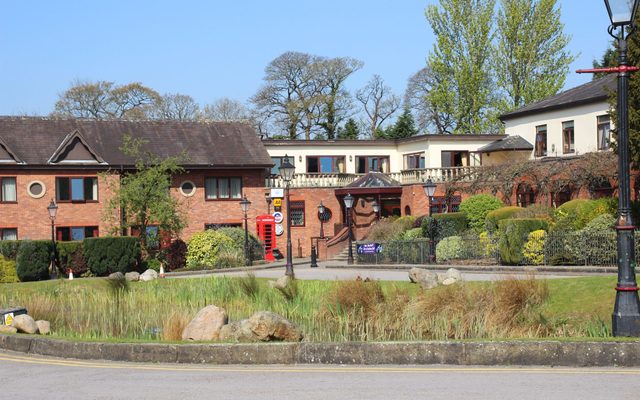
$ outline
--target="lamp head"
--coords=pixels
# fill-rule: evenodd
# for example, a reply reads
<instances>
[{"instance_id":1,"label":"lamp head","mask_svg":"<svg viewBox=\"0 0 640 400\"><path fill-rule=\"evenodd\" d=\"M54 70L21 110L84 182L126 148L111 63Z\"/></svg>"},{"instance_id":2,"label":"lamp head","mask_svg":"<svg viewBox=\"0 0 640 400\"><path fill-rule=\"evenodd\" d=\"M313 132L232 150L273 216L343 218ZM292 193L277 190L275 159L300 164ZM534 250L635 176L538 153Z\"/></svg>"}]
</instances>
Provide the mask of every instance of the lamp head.
<instances>
[{"instance_id":1,"label":"lamp head","mask_svg":"<svg viewBox=\"0 0 640 400\"><path fill-rule=\"evenodd\" d=\"M242 200L239 202L242 210L245 213L247 213L250 207L251 203L246 197L245 195Z\"/></svg>"},{"instance_id":2,"label":"lamp head","mask_svg":"<svg viewBox=\"0 0 640 400\"><path fill-rule=\"evenodd\" d=\"M347 194L344 198L343 200L346 208L349 209L351 209L353 205L354 201L354 197L349 194Z\"/></svg>"},{"instance_id":3,"label":"lamp head","mask_svg":"<svg viewBox=\"0 0 640 400\"><path fill-rule=\"evenodd\" d=\"M605 4L612 24L615 27L623 26L632 24L638 7L639 0L605 0Z\"/></svg>"},{"instance_id":4,"label":"lamp head","mask_svg":"<svg viewBox=\"0 0 640 400\"><path fill-rule=\"evenodd\" d=\"M293 178L295 171L295 167L294 165L290 163L290 161L289 157L285 154L284 158L279 168L279 173L282 178L285 182L290 182Z\"/></svg>"},{"instance_id":5,"label":"lamp head","mask_svg":"<svg viewBox=\"0 0 640 400\"><path fill-rule=\"evenodd\" d=\"M429 177L425 183L423 185L423 189L426 195L430 198L434 195L437 187L437 184L432 181L430 177Z\"/></svg>"},{"instance_id":6,"label":"lamp head","mask_svg":"<svg viewBox=\"0 0 640 400\"><path fill-rule=\"evenodd\" d=\"M55 220L57 213L58 207L54 200L52 198L51 201L47 208L49 215L49 216L51 220Z\"/></svg>"}]
</instances>

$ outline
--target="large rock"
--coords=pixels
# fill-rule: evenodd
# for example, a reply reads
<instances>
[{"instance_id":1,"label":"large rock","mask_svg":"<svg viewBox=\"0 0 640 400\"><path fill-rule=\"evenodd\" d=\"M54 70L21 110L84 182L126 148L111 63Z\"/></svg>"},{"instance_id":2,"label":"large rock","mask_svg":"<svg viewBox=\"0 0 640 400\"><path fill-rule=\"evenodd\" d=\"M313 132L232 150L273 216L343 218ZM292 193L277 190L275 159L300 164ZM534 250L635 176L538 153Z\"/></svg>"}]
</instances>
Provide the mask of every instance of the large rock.
<instances>
[{"instance_id":1,"label":"large rock","mask_svg":"<svg viewBox=\"0 0 640 400\"><path fill-rule=\"evenodd\" d=\"M122 272L115 272L108 275L108 279L115 280L121 280L125 279L125 277Z\"/></svg>"},{"instance_id":2,"label":"large rock","mask_svg":"<svg viewBox=\"0 0 640 400\"><path fill-rule=\"evenodd\" d=\"M45 320L37 320L36 323L38 330L41 335L48 335L50 332L50 322Z\"/></svg>"},{"instance_id":3,"label":"large rock","mask_svg":"<svg viewBox=\"0 0 640 400\"><path fill-rule=\"evenodd\" d=\"M409 278L411 282L419 284L423 289L431 289L438 286L438 275L433 272L418 268L412 268L409 273Z\"/></svg>"},{"instance_id":4,"label":"large rock","mask_svg":"<svg viewBox=\"0 0 640 400\"><path fill-rule=\"evenodd\" d=\"M34 334L38 332L38 326L35 321L32 317L26 314L22 314L14 317L12 325L16 328L18 332L30 334Z\"/></svg>"},{"instance_id":5,"label":"large rock","mask_svg":"<svg viewBox=\"0 0 640 400\"><path fill-rule=\"evenodd\" d=\"M241 342L249 342L286 341L301 341L304 336L301 330L294 324L283 317L272 312L265 311L261 311L254 314L248 319L234 322L224 326L221 330L220 335L220 340L233 340Z\"/></svg>"},{"instance_id":6,"label":"large rock","mask_svg":"<svg viewBox=\"0 0 640 400\"><path fill-rule=\"evenodd\" d=\"M257 340L252 333L250 324L248 319L244 319L246 320L236 321L223 326L220 331L219 339L223 341L253 342Z\"/></svg>"},{"instance_id":7,"label":"large rock","mask_svg":"<svg viewBox=\"0 0 640 400\"><path fill-rule=\"evenodd\" d=\"M150 281L154 280L158 278L158 273L154 270L152 269L148 269L140 275L140 280L143 281Z\"/></svg>"},{"instance_id":8,"label":"large rock","mask_svg":"<svg viewBox=\"0 0 640 400\"><path fill-rule=\"evenodd\" d=\"M413 267L409 272L409 278L412 283L417 283L421 281L427 271L423 269Z\"/></svg>"},{"instance_id":9,"label":"large rock","mask_svg":"<svg viewBox=\"0 0 640 400\"><path fill-rule=\"evenodd\" d=\"M460 271L454 268L449 268L446 272L446 277L445 279L449 278L458 281L462 280L462 275Z\"/></svg>"},{"instance_id":10,"label":"large rock","mask_svg":"<svg viewBox=\"0 0 640 400\"><path fill-rule=\"evenodd\" d=\"M7 325L0 325L0 334L13 334L17 333L17 329L13 326Z\"/></svg>"},{"instance_id":11,"label":"large rock","mask_svg":"<svg viewBox=\"0 0 640 400\"><path fill-rule=\"evenodd\" d=\"M228 321L226 310L214 305L210 305L200 310L191 322L183 329L182 338L184 340L207 341L218 340L220 336L220 330Z\"/></svg>"},{"instance_id":12,"label":"large rock","mask_svg":"<svg viewBox=\"0 0 640 400\"><path fill-rule=\"evenodd\" d=\"M291 278L289 276L285 275L277 279L273 285L274 288L279 289L285 289L290 282Z\"/></svg>"},{"instance_id":13,"label":"large rock","mask_svg":"<svg viewBox=\"0 0 640 400\"><path fill-rule=\"evenodd\" d=\"M140 274L137 272L133 271L131 272L127 272L124 276L124 278L128 281L139 281L140 279Z\"/></svg>"}]
</instances>

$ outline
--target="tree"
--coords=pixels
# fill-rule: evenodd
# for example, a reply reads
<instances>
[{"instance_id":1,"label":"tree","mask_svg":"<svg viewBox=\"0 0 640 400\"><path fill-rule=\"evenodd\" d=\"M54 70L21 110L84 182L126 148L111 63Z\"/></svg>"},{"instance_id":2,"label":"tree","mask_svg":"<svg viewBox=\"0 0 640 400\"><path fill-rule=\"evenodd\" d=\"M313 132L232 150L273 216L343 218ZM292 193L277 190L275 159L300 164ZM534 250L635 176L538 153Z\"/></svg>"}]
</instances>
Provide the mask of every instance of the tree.
<instances>
[{"instance_id":1,"label":"tree","mask_svg":"<svg viewBox=\"0 0 640 400\"><path fill-rule=\"evenodd\" d=\"M251 119L248 109L239 101L225 97L217 100L213 103L205 106L202 113L202 117L206 120L227 122L240 121L246 121Z\"/></svg>"},{"instance_id":2,"label":"tree","mask_svg":"<svg viewBox=\"0 0 640 400\"><path fill-rule=\"evenodd\" d=\"M85 82L77 81L59 97L54 107L53 116L74 118L109 119L148 119L157 108L157 104L161 101L161 97L155 90L148 88L137 82L115 87L113 82L102 81L94 82Z\"/></svg>"},{"instance_id":3,"label":"tree","mask_svg":"<svg viewBox=\"0 0 640 400\"><path fill-rule=\"evenodd\" d=\"M494 66L498 86L507 93L500 103L500 112L507 112L554 95L563 87L569 70L569 66L575 59L566 48L571 38L563 33L564 25L560 19L560 8L555 0L500 0L501 7L498 12L496 36L497 42Z\"/></svg>"},{"instance_id":4,"label":"tree","mask_svg":"<svg viewBox=\"0 0 640 400\"><path fill-rule=\"evenodd\" d=\"M356 98L361 104L367 118L365 124L369 133L370 137L376 137L376 133L385 121L393 115L397 111L400 106L400 100L396 95L391 92L391 88L384 85L383 79L378 75L374 75L370 81L361 89L356 92Z\"/></svg>"},{"instance_id":5,"label":"tree","mask_svg":"<svg viewBox=\"0 0 640 400\"><path fill-rule=\"evenodd\" d=\"M606 49L603 55L600 60L593 60L592 64L594 68L601 68L616 67L618 64L618 53L614 43L612 43L611 46ZM592 79L594 80L602 77L606 75L606 73L594 73Z\"/></svg>"},{"instance_id":6,"label":"tree","mask_svg":"<svg viewBox=\"0 0 640 400\"><path fill-rule=\"evenodd\" d=\"M345 139L354 140L358 139L360 133L358 125L353 118L349 118L343 127L339 127L337 133L337 139Z\"/></svg>"},{"instance_id":7,"label":"tree","mask_svg":"<svg viewBox=\"0 0 640 400\"><path fill-rule=\"evenodd\" d=\"M393 125L388 129L384 133L384 138L389 139L397 139L410 137L416 135L418 132L415 127L414 120L410 110L406 107L403 112Z\"/></svg>"},{"instance_id":8,"label":"tree","mask_svg":"<svg viewBox=\"0 0 640 400\"><path fill-rule=\"evenodd\" d=\"M155 117L158 119L188 121L194 121L198 119L199 115L199 106L191 96L179 94L164 94L161 98L156 107Z\"/></svg>"},{"instance_id":9,"label":"tree","mask_svg":"<svg viewBox=\"0 0 640 400\"><path fill-rule=\"evenodd\" d=\"M452 134L453 122L452 112L448 108L435 104L430 101L429 93L438 86L437 77L428 67L424 67L409 78L404 100L406 106L415 112L417 129L420 131L426 131L430 128L435 129L435 134Z\"/></svg>"},{"instance_id":10,"label":"tree","mask_svg":"<svg viewBox=\"0 0 640 400\"><path fill-rule=\"evenodd\" d=\"M437 79L434 80L435 86L428 93L427 98L430 104L437 105L438 109L453 116L453 133L485 133L492 127L494 110L494 84L491 74L491 57L493 50L492 42L493 36L492 30L493 12L495 0L440 0L440 5L430 5L427 9L427 18L434 32L436 39L433 50L428 56L427 66Z\"/></svg>"},{"instance_id":11,"label":"tree","mask_svg":"<svg viewBox=\"0 0 640 400\"><path fill-rule=\"evenodd\" d=\"M183 172L179 164L181 157L171 157L163 158L142 150L146 141L125 136L121 151L135 159L135 171L125 173L120 178L119 182L112 180L106 180L114 195L107 201L105 217L112 220L121 210L123 218L118 218L119 229L134 228L140 232L140 245L145 257L149 252L149 237L147 229L151 224L158 226L158 230L174 236L179 233L186 223L186 217L180 212L178 201L172 197L168 189L171 185L172 175Z\"/></svg>"}]
</instances>

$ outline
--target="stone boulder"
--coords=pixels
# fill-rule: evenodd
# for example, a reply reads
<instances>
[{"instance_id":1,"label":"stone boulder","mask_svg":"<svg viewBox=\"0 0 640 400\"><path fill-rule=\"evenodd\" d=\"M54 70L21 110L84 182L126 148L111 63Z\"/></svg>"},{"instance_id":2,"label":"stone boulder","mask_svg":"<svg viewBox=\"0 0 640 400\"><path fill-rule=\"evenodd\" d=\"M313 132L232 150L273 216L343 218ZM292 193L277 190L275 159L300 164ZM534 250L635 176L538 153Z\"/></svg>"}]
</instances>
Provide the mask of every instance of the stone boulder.
<instances>
[{"instance_id":1,"label":"stone boulder","mask_svg":"<svg viewBox=\"0 0 640 400\"><path fill-rule=\"evenodd\" d=\"M126 278L122 272L115 272L110 274L109 274L107 278L113 280L122 280Z\"/></svg>"},{"instance_id":2,"label":"stone boulder","mask_svg":"<svg viewBox=\"0 0 640 400\"><path fill-rule=\"evenodd\" d=\"M225 309L218 307L214 305L210 305L200 310L191 322L184 328L182 335L182 340L207 341L218 340L220 336L220 330L228 321L228 317Z\"/></svg>"},{"instance_id":3,"label":"stone boulder","mask_svg":"<svg viewBox=\"0 0 640 400\"><path fill-rule=\"evenodd\" d=\"M445 273L446 278L445 279L449 278L458 281L462 280L462 275L460 271L454 268L450 268L446 271L446 275Z\"/></svg>"},{"instance_id":4,"label":"stone boulder","mask_svg":"<svg viewBox=\"0 0 640 400\"><path fill-rule=\"evenodd\" d=\"M292 341L301 341L304 337L302 331L294 324L283 317L272 312L264 311L260 311L252 315L249 319L234 322L224 326L220 333L220 340L233 340L243 342Z\"/></svg>"},{"instance_id":5,"label":"stone boulder","mask_svg":"<svg viewBox=\"0 0 640 400\"><path fill-rule=\"evenodd\" d=\"M141 274L139 278L140 278L141 281L151 281L157 279L158 279L158 274L155 270L151 269L147 269L146 271Z\"/></svg>"},{"instance_id":6,"label":"stone boulder","mask_svg":"<svg viewBox=\"0 0 640 400\"><path fill-rule=\"evenodd\" d=\"M128 281L139 281L140 279L140 274L137 272L133 271L131 272L127 272L124 276L124 278Z\"/></svg>"},{"instance_id":7,"label":"stone boulder","mask_svg":"<svg viewBox=\"0 0 640 400\"><path fill-rule=\"evenodd\" d=\"M14 317L13 321L12 326L16 328L18 332L30 334L34 334L38 332L38 326L35 321L32 317L26 314L21 314L23 315L18 315Z\"/></svg>"},{"instance_id":8,"label":"stone boulder","mask_svg":"<svg viewBox=\"0 0 640 400\"><path fill-rule=\"evenodd\" d=\"M453 278L445 278L441 283L443 284L441 285L447 286L452 285L458 282L459 281Z\"/></svg>"},{"instance_id":9,"label":"stone boulder","mask_svg":"<svg viewBox=\"0 0 640 400\"><path fill-rule=\"evenodd\" d=\"M412 268L409 273L409 278L411 282L419 284L423 289L431 289L438 286L438 275L435 273L424 269L418 268Z\"/></svg>"},{"instance_id":10,"label":"stone boulder","mask_svg":"<svg viewBox=\"0 0 640 400\"><path fill-rule=\"evenodd\" d=\"M252 332L250 326L248 319L239 321L235 321L223 326L220 331L219 339L223 341L253 342L256 341Z\"/></svg>"},{"instance_id":11,"label":"stone boulder","mask_svg":"<svg viewBox=\"0 0 640 400\"><path fill-rule=\"evenodd\" d=\"M17 333L17 329L13 326L7 325L0 325L0 334L13 334Z\"/></svg>"},{"instance_id":12,"label":"stone boulder","mask_svg":"<svg viewBox=\"0 0 640 400\"><path fill-rule=\"evenodd\" d=\"M50 322L45 320L37 320L36 323L38 330L41 335L48 335L50 332Z\"/></svg>"},{"instance_id":13,"label":"stone boulder","mask_svg":"<svg viewBox=\"0 0 640 400\"><path fill-rule=\"evenodd\" d=\"M289 276L285 275L276 280L271 286L276 289L282 289L286 288L288 284L289 284L291 279Z\"/></svg>"}]
</instances>

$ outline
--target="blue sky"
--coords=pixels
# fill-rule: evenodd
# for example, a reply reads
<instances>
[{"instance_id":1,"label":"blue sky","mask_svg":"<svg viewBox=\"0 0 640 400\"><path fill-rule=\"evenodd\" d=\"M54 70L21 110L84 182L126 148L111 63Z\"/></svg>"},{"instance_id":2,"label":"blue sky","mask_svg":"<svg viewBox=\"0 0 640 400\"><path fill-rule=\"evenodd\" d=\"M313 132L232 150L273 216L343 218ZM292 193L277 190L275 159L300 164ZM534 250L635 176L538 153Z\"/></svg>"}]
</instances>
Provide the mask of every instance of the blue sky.
<instances>
[{"instance_id":1,"label":"blue sky","mask_svg":"<svg viewBox=\"0 0 640 400\"><path fill-rule=\"evenodd\" d=\"M354 90L362 86L375 74L380 74L399 96L403 94L408 77L424 66L426 57L433 45L433 35L424 15L426 5L436 0L325 0L321 2L298 0L193 1L135 0L72 1L20 0L3 3L0 15L0 115L27 114L47 115L52 109L58 94L67 89L74 80L106 80L121 84L138 81L162 93L179 93L191 95L202 106L224 96L246 102L261 86L265 65L285 51L299 51L328 57L349 56L362 60L366 65L347 81L348 89ZM572 36L570 50L579 56L572 66L565 88L576 86L592 78L573 73L574 69L590 67L593 59L600 57L609 42L607 16L603 0L560 0L565 31Z\"/></svg>"}]
</instances>

